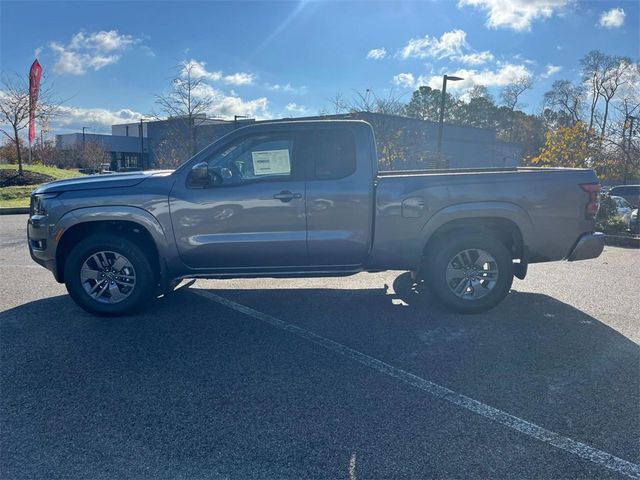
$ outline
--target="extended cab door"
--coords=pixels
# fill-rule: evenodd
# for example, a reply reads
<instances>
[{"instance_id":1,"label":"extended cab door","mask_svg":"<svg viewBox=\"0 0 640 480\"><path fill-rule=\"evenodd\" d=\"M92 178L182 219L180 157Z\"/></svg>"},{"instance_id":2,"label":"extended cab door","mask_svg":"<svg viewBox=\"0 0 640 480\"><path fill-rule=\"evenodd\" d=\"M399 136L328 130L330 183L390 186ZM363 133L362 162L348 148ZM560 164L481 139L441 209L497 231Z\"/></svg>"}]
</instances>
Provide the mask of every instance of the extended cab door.
<instances>
[{"instance_id":1,"label":"extended cab door","mask_svg":"<svg viewBox=\"0 0 640 480\"><path fill-rule=\"evenodd\" d=\"M333 266L361 266L369 253L372 239L373 205L374 201L373 188L374 155L373 140L369 125L354 123L350 125L334 124L315 128L309 137L312 160L308 165L306 192L307 198L307 239L309 260L312 265Z\"/></svg>"},{"instance_id":2,"label":"extended cab door","mask_svg":"<svg viewBox=\"0 0 640 480\"><path fill-rule=\"evenodd\" d=\"M170 198L172 221L178 249L183 262L191 268L224 269L306 266L308 262L306 245L305 186L299 149L299 137L298 133L279 130L265 133L263 129L243 136L221 146L205 159L209 179L203 184L192 179L175 185Z\"/></svg>"}]
</instances>

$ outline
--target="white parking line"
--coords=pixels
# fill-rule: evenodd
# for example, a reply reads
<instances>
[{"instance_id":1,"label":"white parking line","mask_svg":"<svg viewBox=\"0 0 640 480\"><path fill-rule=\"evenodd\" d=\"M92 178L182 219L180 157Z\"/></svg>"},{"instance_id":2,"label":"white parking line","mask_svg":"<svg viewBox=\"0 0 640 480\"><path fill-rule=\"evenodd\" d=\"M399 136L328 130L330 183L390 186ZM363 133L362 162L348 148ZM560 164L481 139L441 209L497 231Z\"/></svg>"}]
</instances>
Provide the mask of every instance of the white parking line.
<instances>
[{"instance_id":1,"label":"white parking line","mask_svg":"<svg viewBox=\"0 0 640 480\"><path fill-rule=\"evenodd\" d=\"M207 290L190 289L195 293L244 314L265 322L273 326L298 336L366 366L427 392L436 397L466 409L535 439L632 478L640 478L640 465L625 460L549 430L493 407L422 378L344 345L307 330L241 304L224 298Z\"/></svg>"}]
</instances>

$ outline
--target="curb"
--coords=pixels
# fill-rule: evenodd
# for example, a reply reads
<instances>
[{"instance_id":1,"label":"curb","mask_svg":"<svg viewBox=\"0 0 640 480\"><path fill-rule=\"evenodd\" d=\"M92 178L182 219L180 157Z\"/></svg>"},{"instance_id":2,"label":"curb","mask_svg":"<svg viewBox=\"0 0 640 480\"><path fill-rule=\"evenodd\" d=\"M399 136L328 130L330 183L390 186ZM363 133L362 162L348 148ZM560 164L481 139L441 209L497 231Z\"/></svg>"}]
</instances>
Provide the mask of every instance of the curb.
<instances>
[{"instance_id":1,"label":"curb","mask_svg":"<svg viewBox=\"0 0 640 480\"><path fill-rule=\"evenodd\" d=\"M611 235L605 235L605 245L614 246L628 247L633 248L640 248L640 237Z\"/></svg>"},{"instance_id":2,"label":"curb","mask_svg":"<svg viewBox=\"0 0 640 480\"><path fill-rule=\"evenodd\" d=\"M0 215L4 215L23 214L28 214L29 212L29 207L10 207L6 208L0 208Z\"/></svg>"}]
</instances>

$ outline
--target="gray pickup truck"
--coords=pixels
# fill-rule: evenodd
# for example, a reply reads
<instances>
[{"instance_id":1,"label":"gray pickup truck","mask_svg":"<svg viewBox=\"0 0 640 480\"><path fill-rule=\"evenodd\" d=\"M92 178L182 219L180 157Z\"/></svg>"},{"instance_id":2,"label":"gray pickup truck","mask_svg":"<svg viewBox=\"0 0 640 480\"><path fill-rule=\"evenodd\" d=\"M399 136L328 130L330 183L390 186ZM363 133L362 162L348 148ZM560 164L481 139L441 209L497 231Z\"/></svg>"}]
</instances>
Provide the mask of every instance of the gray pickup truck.
<instances>
[{"instance_id":1,"label":"gray pickup truck","mask_svg":"<svg viewBox=\"0 0 640 480\"><path fill-rule=\"evenodd\" d=\"M342 276L364 271L409 270L417 281L427 285L441 302L455 311L466 313L482 312L498 304L510 290L513 277L525 278L528 263L596 258L603 249L603 235L594 232L594 217L598 208L599 183L594 171L583 169L546 169L526 168L379 172L372 126L362 121L299 121L264 123L238 129L208 147L174 171L137 172L49 182L32 193L27 237L32 259L52 271L57 281L65 283L71 297L85 310L100 315L118 315L140 310L154 297L171 292L182 278Z\"/></svg>"}]
</instances>

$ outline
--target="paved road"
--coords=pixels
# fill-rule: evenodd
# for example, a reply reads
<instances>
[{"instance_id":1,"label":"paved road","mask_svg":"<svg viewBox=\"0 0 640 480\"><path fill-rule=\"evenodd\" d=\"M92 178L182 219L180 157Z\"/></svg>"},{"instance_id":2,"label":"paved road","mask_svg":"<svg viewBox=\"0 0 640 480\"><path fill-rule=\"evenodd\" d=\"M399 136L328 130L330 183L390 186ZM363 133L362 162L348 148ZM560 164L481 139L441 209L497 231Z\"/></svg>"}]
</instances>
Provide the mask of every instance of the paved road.
<instances>
[{"instance_id":1,"label":"paved road","mask_svg":"<svg viewBox=\"0 0 640 480\"><path fill-rule=\"evenodd\" d=\"M154 302L144 315L114 319L97 319L77 308L48 272L30 262L24 241L25 216L0 217L0 477L4 479L65 478L546 478L628 478L640 462L640 318L637 294L640 263L638 251L607 247L600 258L586 262L533 265L526 281L516 281L508 298L495 310L475 317L446 313L431 298L412 293L402 272L364 274L340 279L199 281L192 288ZM560 440L545 437L548 431L558 433Z\"/></svg>"}]
</instances>

